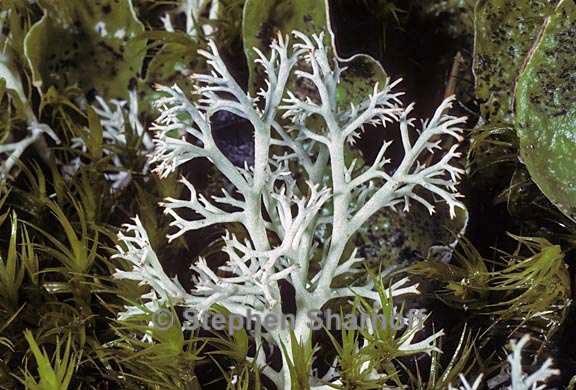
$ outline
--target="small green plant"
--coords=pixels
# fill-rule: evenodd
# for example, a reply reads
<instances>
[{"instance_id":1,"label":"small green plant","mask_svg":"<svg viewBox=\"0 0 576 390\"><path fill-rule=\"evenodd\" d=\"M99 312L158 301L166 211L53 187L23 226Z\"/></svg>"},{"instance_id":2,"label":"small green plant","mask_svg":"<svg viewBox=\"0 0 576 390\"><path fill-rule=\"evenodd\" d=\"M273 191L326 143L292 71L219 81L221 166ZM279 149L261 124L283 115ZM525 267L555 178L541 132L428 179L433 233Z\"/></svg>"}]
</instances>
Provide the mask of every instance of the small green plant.
<instances>
[{"instance_id":1,"label":"small green plant","mask_svg":"<svg viewBox=\"0 0 576 390\"><path fill-rule=\"evenodd\" d=\"M515 327L536 323L547 324L542 328L544 336L549 337L560 327L570 303L570 280L562 249L559 245L553 245L547 239L511 236L517 243L517 250L511 254L501 253L499 260L487 262L469 242L463 241L455 262L447 264L440 261L428 260L411 266L411 272L439 281L441 286L436 293L438 298L452 307L478 314L490 316L504 323L515 323ZM492 269L486 267L490 262Z\"/></svg>"},{"instance_id":2,"label":"small green plant","mask_svg":"<svg viewBox=\"0 0 576 390\"><path fill-rule=\"evenodd\" d=\"M65 347L62 347L63 343L60 339L56 341L56 346L52 359L45 350L41 350L34 337L30 331L26 331L24 335L29 345L33 355L39 377L39 381L36 380L34 375L31 374L28 367L25 369L23 382L28 390L68 390L78 363L81 357L72 351L72 339L70 336L66 337Z\"/></svg>"}]
</instances>

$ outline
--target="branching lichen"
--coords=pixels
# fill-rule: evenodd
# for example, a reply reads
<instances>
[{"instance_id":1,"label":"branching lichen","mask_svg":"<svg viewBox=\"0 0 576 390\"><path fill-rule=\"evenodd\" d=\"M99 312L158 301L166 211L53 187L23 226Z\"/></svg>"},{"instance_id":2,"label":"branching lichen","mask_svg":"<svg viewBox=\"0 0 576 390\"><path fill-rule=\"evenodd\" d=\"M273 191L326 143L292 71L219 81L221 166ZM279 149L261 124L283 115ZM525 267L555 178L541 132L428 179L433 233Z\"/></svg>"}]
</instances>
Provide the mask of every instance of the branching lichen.
<instances>
[{"instance_id":1,"label":"branching lichen","mask_svg":"<svg viewBox=\"0 0 576 390\"><path fill-rule=\"evenodd\" d=\"M141 140L143 152L142 156L153 149L153 144L151 139L139 117L138 99L136 90L130 90L128 101L115 99L108 102L100 96L96 96L96 104L91 107L97 115L100 123L102 142L105 146L102 150L103 154L109 157L113 166L118 171L104 174L105 178L111 182L111 192L116 192L127 187L133 177L130 170L125 167L119 155L115 150L119 147L126 147L129 139L128 135L132 134ZM85 153L89 150L84 137L74 137L72 141L71 147ZM72 175L77 171L81 164L81 157L76 157L64 168L65 174ZM148 163L142 169L142 173L146 173L148 169ZM89 137L93 129L86 129L86 133Z\"/></svg>"},{"instance_id":2,"label":"branching lichen","mask_svg":"<svg viewBox=\"0 0 576 390\"><path fill-rule=\"evenodd\" d=\"M137 219L120 238L124 245L119 250L119 257L129 260L133 268L116 276L136 280L152 289L143 299L148 307L158 306L168 301L202 314L216 304L237 315L283 315L279 280L287 281L294 289L296 308L294 329L267 329L255 338L257 349L253 359L279 388L289 388L292 381L289 368L294 359L294 341L304 346L311 338L308 313L321 309L333 299L358 297L378 304L381 297L373 281L365 278L353 285L337 287L333 284L337 277L359 271L361 260L349 249L353 235L381 208L400 206L409 211L411 202L422 203L432 214L438 201L446 202L452 217L461 205L456 185L463 171L455 165L458 143L446 147L447 139L461 140L461 126L466 119L447 114L453 98L446 99L415 133L415 120L410 117L413 105L404 108L399 98L402 93L393 91L398 82L375 85L373 93L359 104L342 107L336 102L343 69L330 56L321 35L309 37L295 31L296 43L290 44L287 38L280 36L272 43L269 57L258 51L258 62L267 75L267 87L254 96L245 93L232 76L211 41L208 51L200 51L212 68L211 74L195 75L197 100L190 99L178 86L157 88L167 95L156 102L161 114L156 123L155 151L152 160L159 175L165 177L186 162L199 157L207 158L235 188L236 192L208 199L198 193L184 176L181 181L191 195L185 199L168 198L161 204L173 220L174 232L168 237L171 241L188 232L216 224L238 223L243 226L249 238L243 241L229 232L223 240L228 262L217 270L200 257L193 266L194 290L186 292L177 280L167 277L147 238L144 227ZM236 167L216 146L210 123L210 116L222 109L249 120L254 129L255 162L253 166ZM347 147L367 125L381 124L391 129L390 123L398 123L404 155L399 165L391 170L387 156L389 142L385 142L371 166L359 167L345 159ZM413 342L414 332L424 326L420 323L406 323L410 337L402 341L403 351L434 351L433 341L440 333L421 342ZM283 348L283 369L279 373L267 366L262 341ZM290 77L302 78L315 87L317 97L303 97L285 87ZM402 279L386 289L386 294L393 296L419 292L407 279ZM191 209L198 218L186 219ZM138 308L129 308L129 313L137 312Z\"/></svg>"},{"instance_id":3,"label":"branching lichen","mask_svg":"<svg viewBox=\"0 0 576 390\"><path fill-rule=\"evenodd\" d=\"M551 377L559 374L559 370L552 368L552 359L547 359L533 374L528 374L524 371L522 363L522 353L524 348L530 339L530 335L525 335L519 340L510 342L511 352L506 359L509 365L509 371L505 377L510 380L510 385L503 388L507 390L541 390L547 387L543 384L538 383L544 383ZM479 375L471 385L462 374L460 375L461 385L456 388L450 385L448 390L477 390L481 388L483 375ZM489 388L495 388L495 386L488 385Z\"/></svg>"},{"instance_id":4,"label":"branching lichen","mask_svg":"<svg viewBox=\"0 0 576 390\"><path fill-rule=\"evenodd\" d=\"M38 141L45 133L58 143L59 139L49 126L38 121L24 92L24 88L19 73L14 65L12 57L8 48L0 46L0 81L3 81L6 89L12 92L15 99L18 99L28 126L26 135L17 141L13 139L10 134L8 138L9 142L0 145L0 182L7 178L21 156L30 146L38 142ZM4 14L0 16L0 31L2 28L2 18L8 14ZM2 35L0 32L0 44L2 41ZM42 156L46 158L49 156Z\"/></svg>"}]
</instances>

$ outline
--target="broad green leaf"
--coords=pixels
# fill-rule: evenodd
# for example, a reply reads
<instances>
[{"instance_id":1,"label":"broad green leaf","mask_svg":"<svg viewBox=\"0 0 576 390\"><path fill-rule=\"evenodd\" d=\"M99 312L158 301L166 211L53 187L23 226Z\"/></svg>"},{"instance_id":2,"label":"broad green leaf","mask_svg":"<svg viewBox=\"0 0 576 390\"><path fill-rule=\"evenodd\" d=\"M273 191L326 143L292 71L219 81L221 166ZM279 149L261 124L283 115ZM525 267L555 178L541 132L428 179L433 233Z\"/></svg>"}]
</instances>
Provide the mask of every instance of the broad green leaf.
<instances>
[{"instance_id":1,"label":"broad green leaf","mask_svg":"<svg viewBox=\"0 0 576 390\"><path fill-rule=\"evenodd\" d=\"M334 47L333 34L329 21L329 10L327 2L316 0L247 0L244 9L243 32L244 47L249 71L249 89L251 94L261 86L264 70L255 63L256 54L253 48L258 48L264 53L268 53L270 44L276 37L278 33L286 35L296 30L308 35L317 34L324 32L325 45ZM338 89L338 103L343 106L347 106L351 102L357 103L373 92L374 85L378 82L382 88L387 80L387 75L379 63L370 56L360 54L347 59L339 59L347 69L342 75L342 81ZM305 93L306 85L300 85L296 82L295 86L288 86L291 90L296 91L301 88Z\"/></svg>"},{"instance_id":2,"label":"broad green leaf","mask_svg":"<svg viewBox=\"0 0 576 390\"><path fill-rule=\"evenodd\" d=\"M374 87L377 82L381 90L388 82L388 76L380 64L372 56L361 54L357 54L348 59L340 59L340 65L347 68L342 73L341 80L337 90L337 101L339 106L346 109L350 103L359 104L374 92Z\"/></svg>"},{"instance_id":3,"label":"broad green leaf","mask_svg":"<svg viewBox=\"0 0 576 390\"><path fill-rule=\"evenodd\" d=\"M547 197L564 213L576 220L576 66L574 59L576 51L576 4L572 1L562 0L558 5L554 14L547 21L542 35L532 50L531 55L518 79L515 92L516 106L516 126L519 139L521 155L533 179Z\"/></svg>"},{"instance_id":4,"label":"broad green leaf","mask_svg":"<svg viewBox=\"0 0 576 390\"><path fill-rule=\"evenodd\" d=\"M2 90L13 90L22 102L27 102L26 96L24 92L22 83L19 75L15 65L13 62L9 52L4 52L3 54L0 50L0 79L3 83ZM0 44L2 44L2 40L0 38Z\"/></svg>"},{"instance_id":5,"label":"broad green leaf","mask_svg":"<svg viewBox=\"0 0 576 390\"><path fill-rule=\"evenodd\" d=\"M176 76L180 75L185 76L189 69L194 69L198 66L196 63L199 58L196 53L198 47L193 41L185 45L178 43L168 43L158 52L150 63L147 73L147 79L153 82L165 84L173 83Z\"/></svg>"},{"instance_id":6,"label":"broad green leaf","mask_svg":"<svg viewBox=\"0 0 576 390\"><path fill-rule=\"evenodd\" d=\"M279 33L286 35L297 30L309 35L327 30L327 10L323 1L297 0L247 0L244 7L242 33L245 53L249 70L249 88L252 93L264 74L264 70L256 65L257 54L253 49L258 48L265 54L269 52L269 46ZM327 37L325 35L325 43L329 43Z\"/></svg>"},{"instance_id":7,"label":"broad green leaf","mask_svg":"<svg viewBox=\"0 0 576 390\"><path fill-rule=\"evenodd\" d=\"M537 0L479 0L475 12L475 41L473 70L476 78L476 94L481 103L481 112L483 116L491 121L501 121L509 123L513 121L513 104L514 84L519 72L533 43L537 37L546 16L553 11L555 1Z\"/></svg>"},{"instance_id":8,"label":"broad green leaf","mask_svg":"<svg viewBox=\"0 0 576 390\"><path fill-rule=\"evenodd\" d=\"M23 47L25 36L29 29L31 24L31 20L34 16L36 9L32 7L29 1L25 0L2 0L0 3L0 15L0 23L2 27L3 34L0 34L0 42L4 38L8 38L10 48L12 49L15 57L20 64L24 61ZM6 47L2 46L3 50Z\"/></svg>"},{"instance_id":9,"label":"broad green leaf","mask_svg":"<svg viewBox=\"0 0 576 390\"><path fill-rule=\"evenodd\" d=\"M203 61L201 56L197 55L198 46L198 42L182 32L150 32L144 35L163 43L162 48L155 54L148 67L146 78L149 83L172 84L176 81L185 77L198 68Z\"/></svg>"},{"instance_id":10,"label":"broad green leaf","mask_svg":"<svg viewBox=\"0 0 576 390\"><path fill-rule=\"evenodd\" d=\"M115 98L127 98L130 80L138 76L146 50L146 42L138 36L145 30L141 22L136 18L134 10L129 0L110 0L96 1L86 0L70 1L59 0L57 1L42 1L41 5L44 10L44 16L30 30L25 39L25 53L32 71L34 86L45 91L52 85L60 89L76 84L85 92L93 92L108 99Z\"/></svg>"},{"instance_id":11,"label":"broad green leaf","mask_svg":"<svg viewBox=\"0 0 576 390\"><path fill-rule=\"evenodd\" d=\"M437 204L437 212L432 217L423 206L413 203L410 208L409 212L397 211L388 208L380 210L361 231L356 242L360 249L359 255L363 257L373 266L388 266L400 264L408 264L423 258L437 258L450 253L452 248L457 244L460 235L464 233L468 223L468 210L457 209L456 218L451 219L445 205Z\"/></svg>"}]
</instances>

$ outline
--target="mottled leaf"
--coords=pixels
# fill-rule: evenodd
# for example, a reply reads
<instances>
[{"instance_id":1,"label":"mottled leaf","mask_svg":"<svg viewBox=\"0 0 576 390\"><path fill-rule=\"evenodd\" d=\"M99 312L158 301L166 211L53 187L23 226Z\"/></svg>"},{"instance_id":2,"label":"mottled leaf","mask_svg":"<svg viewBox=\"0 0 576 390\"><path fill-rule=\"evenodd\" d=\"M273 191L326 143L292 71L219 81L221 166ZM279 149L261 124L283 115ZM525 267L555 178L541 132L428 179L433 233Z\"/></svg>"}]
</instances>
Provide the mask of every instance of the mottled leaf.
<instances>
[{"instance_id":1,"label":"mottled leaf","mask_svg":"<svg viewBox=\"0 0 576 390\"><path fill-rule=\"evenodd\" d=\"M546 16L553 11L556 0L551 1L541 0L480 0L475 11L475 29L474 72L476 79L476 94L481 103L481 112L484 117L491 121L497 120L509 123L513 121L513 105L514 83L532 45L537 37Z\"/></svg>"},{"instance_id":2,"label":"mottled leaf","mask_svg":"<svg viewBox=\"0 0 576 390\"><path fill-rule=\"evenodd\" d=\"M448 260L452 249L457 243L460 236L465 231L468 221L468 210L457 209L457 218L451 219L447 209L441 205L437 205L437 213L431 216L423 206L416 203L411 205L409 212L397 211L387 208L375 214L358 235L357 244L360 249L360 255L366 258L369 264L386 266L409 263L426 258L434 258L442 260Z\"/></svg>"},{"instance_id":3,"label":"mottled leaf","mask_svg":"<svg viewBox=\"0 0 576 390\"><path fill-rule=\"evenodd\" d=\"M2 90L10 90L14 91L21 101L26 101L26 96L24 92L21 80L17 70L10 56L8 54L10 53L0 53L0 81L2 81ZM2 42L0 38L0 45Z\"/></svg>"},{"instance_id":4,"label":"mottled leaf","mask_svg":"<svg viewBox=\"0 0 576 390\"><path fill-rule=\"evenodd\" d=\"M257 56L253 48L257 48L268 54L270 44L276 37L278 33L289 34L296 29L308 35L325 31L327 26L327 15L325 6L323 1L298 0L247 0L244 7L243 24L242 29L244 48L249 69L249 84L252 91L263 74L263 70L259 68L255 62Z\"/></svg>"},{"instance_id":5,"label":"mottled leaf","mask_svg":"<svg viewBox=\"0 0 576 390\"><path fill-rule=\"evenodd\" d=\"M243 34L245 52L249 69L249 88L252 93L259 88L263 75L263 69L254 62L256 54L252 48L256 47L266 54L269 50L269 45L279 32L286 35L295 30L300 31L308 35L317 34L324 32L325 45L334 47L333 40L333 34L328 19L328 2L313 0L247 0L244 9ZM342 65L347 67L342 76L342 82L338 88L338 103L345 107L351 102L358 102L374 91L374 86L377 82L382 86L386 83L387 75L379 63L368 55L356 55L348 59L341 59ZM307 93L307 84L299 81L293 91Z\"/></svg>"},{"instance_id":6,"label":"mottled leaf","mask_svg":"<svg viewBox=\"0 0 576 390\"><path fill-rule=\"evenodd\" d=\"M533 179L548 198L563 212L576 220L576 64L573 57L576 52L576 4L571 0L562 0L553 15L547 19L543 33L532 50L530 57L517 82L515 95L516 101L516 126L520 143L521 155Z\"/></svg>"},{"instance_id":7,"label":"mottled leaf","mask_svg":"<svg viewBox=\"0 0 576 390\"><path fill-rule=\"evenodd\" d=\"M139 34L145 29L137 18L129 0L95 0L41 2L45 15L29 31L25 40L25 53L33 74L33 84L44 91L52 85L60 89L76 84L84 91L95 93L108 99L115 98L126 98L130 80L138 75L146 50L146 42L142 39L137 39Z\"/></svg>"},{"instance_id":8,"label":"mottled leaf","mask_svg":"<svg viewBox=\"0 0 576 390\"><path fill-rule=\"evenodd\" d=\"M341 81L337 90L337 101L340 107L345 108L351 103L358 104L374 92L374 87L377 82L380 88L384 87L388 80L388 76L380 64L375 59L368 55L361 54L357 54L348 59L340 60L341 66L348 68L342 72Z\"/></svg>"},{"instance_id":9,"label":"mottled leaf","mask_svg":"<svg viewBox=\"0 0 576 390\"><path fill-rule=\"evenodd\" d=\"M451 35L456 36L470 35L473 34L474 26L474 17L473 17L475 1L473 0L420 0L418 4L426 14L433 15L437 17L449 18L450 22L447 29Z\"/></svg>"},{"instance_id":10,"label":"mottled leaf","mask_svg":"<svg viewBox=\"0 0 576 390\"><path fill-rule=\"evenodd\" d=\"M154 41L154 44L162 43L162 45L150 62L147 69L146 80L150 83L171 84L178 80L182 79L197 71L199 63L202 63L202 57L197 55L198 45L197 41L183 32L178 31L172 32L155 31L153 32L146 32L144 36Z\"/></svg>"}]
</instances>

